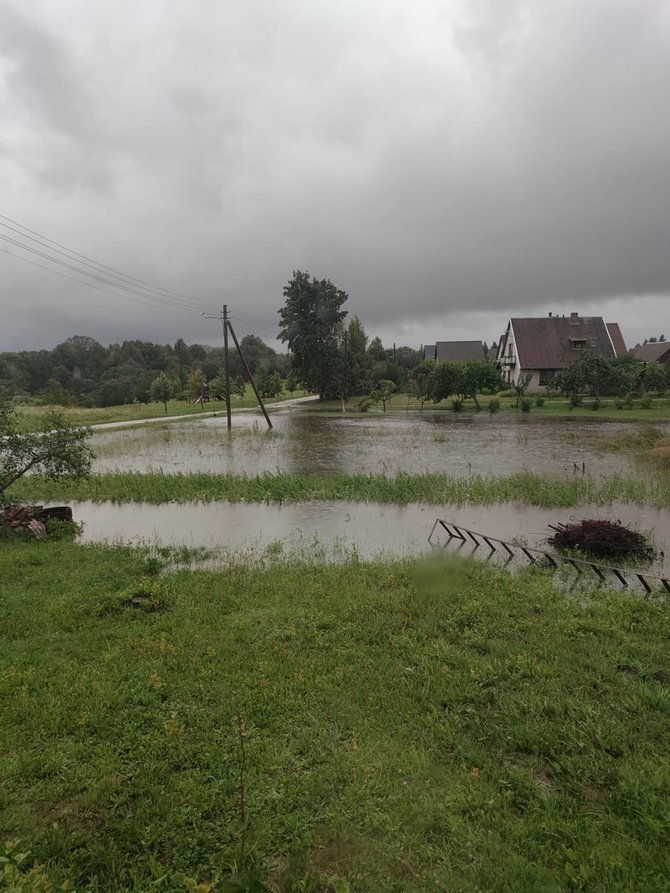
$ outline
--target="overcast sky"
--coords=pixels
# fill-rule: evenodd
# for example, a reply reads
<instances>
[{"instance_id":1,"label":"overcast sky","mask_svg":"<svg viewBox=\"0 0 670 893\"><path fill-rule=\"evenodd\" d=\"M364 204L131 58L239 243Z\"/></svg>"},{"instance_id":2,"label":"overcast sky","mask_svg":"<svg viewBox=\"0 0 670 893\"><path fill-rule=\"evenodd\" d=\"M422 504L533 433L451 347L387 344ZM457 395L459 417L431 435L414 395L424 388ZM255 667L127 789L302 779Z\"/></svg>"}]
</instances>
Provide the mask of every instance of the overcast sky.
<instances>
[{"instance_id":1,"label":"overcast sky","mask_svg":"<svg viewBox=\"0 0 670 893\"><path fill-rule=\"evenodd\" d=\"M50 347L72 334L90 334L104 343L132 338L216 342L220 328L198 311L230 304L237 329L273 340L283 287L296 268L330 279L349 294L348 309L387 344L498 337L509 316L578 312L619 321L628 343L670 331L670 7L668 0L241 0L37 0L0 2L0 214L112 268L182 294L149 302L100 283L101 292L46 271L38 263L79 279L82 275L0 239L0 333L0 350ZM0 234L46 253L41 246L0 225Z\"/></svg>"}]
</instances>

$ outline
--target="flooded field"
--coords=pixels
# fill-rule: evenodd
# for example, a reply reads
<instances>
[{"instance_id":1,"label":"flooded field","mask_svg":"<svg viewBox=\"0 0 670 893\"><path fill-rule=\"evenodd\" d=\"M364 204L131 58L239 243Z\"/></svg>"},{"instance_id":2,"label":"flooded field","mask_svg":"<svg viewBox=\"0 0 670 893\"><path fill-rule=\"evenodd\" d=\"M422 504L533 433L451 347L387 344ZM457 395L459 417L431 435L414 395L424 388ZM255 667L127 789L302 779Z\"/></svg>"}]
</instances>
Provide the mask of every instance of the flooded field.
<instances>
[{"instance_id":1,"label":"flooded field","mask_svg":"<svg viewBox=\"0 0 670 893\"><path fill-rule=\"evenodd\" d=\"M95 471L139 471L235 473L252 475L277 470L294 473L375 473L380 474L440 472L459 477L474 475L504 475L523 470L561 476L585 472L595 478L631 471L633 464L627 456L605 452L599 445L603 438L629 427L624 423L525 417L513 415L493 416L484 412L478 415L438 414L395 414L346 417L309 415L296 411L273 415L274 430L268 432L255 415L235 415L233 431L226 430L225 416L170 423L160 426L98 432L94 435Z\"/></svg>"},{"instance_id":2,"label":"flooded field","mask_svg":"<svg viewBox=\"0 0 670 893\"><path fill-rule=\"evenodd\" d=\"M670 513L626 504L616 504L608 507L584 506L578 509L547 509L515 504L483 506L431 506L412 504L400 506L341 502L311 502L282 505L250 504L220 502L152 505L141 503L124 504L82 502L73 504L75 518L84 523L83 542L127 542L204 548L226 554L257 556L267 553L336 560L356 555L364 560L381 557L395 558L421 555L429 551L428 537L437 517L503 539L520 539L525 545L543 547L549 533L548 524L587 518L617 519L652 534L656 548L670 554ZM655 565L655 572L669 571L662 561Z\"/></svg>"}]
</instances>

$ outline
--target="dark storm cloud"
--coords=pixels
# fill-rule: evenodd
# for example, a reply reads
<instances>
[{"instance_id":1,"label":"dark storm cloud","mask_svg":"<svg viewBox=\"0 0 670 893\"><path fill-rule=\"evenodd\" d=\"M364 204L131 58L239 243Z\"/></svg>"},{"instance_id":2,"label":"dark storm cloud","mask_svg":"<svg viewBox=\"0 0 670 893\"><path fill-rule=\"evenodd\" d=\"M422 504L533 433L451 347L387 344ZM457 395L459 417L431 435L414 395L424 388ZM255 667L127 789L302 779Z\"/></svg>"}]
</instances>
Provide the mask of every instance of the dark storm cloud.
<instances>
[{"instance_id":1,"label":"dark storm cloud","mask_svg":"<svg viewBox=\"0 0 670 893\"><path fill-rule=\"evenodd\" d=\"M0 5L0 105L6 125L0 151L0 211L127 272L196 295L214 306L225 300L263 323L257 334L271 338L283 284L298 267L332 279L350 293L350 311L387 336L431 340L439 327L474 337L501 329L508 314L583 311L618 317L633 339L670 327L670 165L670 117L665 109L670 82L670 6L661 0L515 0L342 3L254 0L243 5L167 2L88 4L78 0ZM43 307L53 321L111 340L136 335L158 339L216 337L196 315L164 313L92 293L1 255L3 278L15 300L10 315L18 329Z\"/></svg>"}]
</instances>

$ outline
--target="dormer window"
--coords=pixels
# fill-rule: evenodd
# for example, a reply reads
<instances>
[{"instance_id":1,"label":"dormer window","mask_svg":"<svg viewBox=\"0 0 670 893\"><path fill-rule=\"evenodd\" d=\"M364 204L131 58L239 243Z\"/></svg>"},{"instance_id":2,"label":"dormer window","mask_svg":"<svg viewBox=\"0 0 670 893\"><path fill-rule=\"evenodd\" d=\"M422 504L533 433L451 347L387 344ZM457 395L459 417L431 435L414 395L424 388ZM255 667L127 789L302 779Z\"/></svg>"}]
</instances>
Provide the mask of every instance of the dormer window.
<instances>
[{"instance_id":1,"label":"dormer window","mask_svg":"<svg viewBox=\"0 0 670 893\"><path fill-rule=\"evenodd\" d=\"M574 338L570 339L572 350L584 350L588 349L589 344L587 339L581 339Z\"/></svg>"}]
</instances>

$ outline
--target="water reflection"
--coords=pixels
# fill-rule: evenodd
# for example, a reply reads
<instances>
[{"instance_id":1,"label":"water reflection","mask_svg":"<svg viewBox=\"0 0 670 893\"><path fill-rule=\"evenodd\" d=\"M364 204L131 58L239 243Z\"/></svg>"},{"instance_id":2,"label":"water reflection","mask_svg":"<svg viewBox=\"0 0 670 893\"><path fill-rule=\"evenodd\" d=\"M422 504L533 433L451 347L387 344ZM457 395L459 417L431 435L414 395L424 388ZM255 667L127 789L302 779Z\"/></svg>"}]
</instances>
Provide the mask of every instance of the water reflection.
<instances>
[{"instance_id":1,"label":"water reflection","mask_svg":"<svg viewBox=\"0 0 670 893\"><path fill-rule=\"evenodd\" d=\"M616 518L641 530L652 532L656 548L670 554L670 513L626 504L615 504L609 507L585 506L571 510L547 509L515 504L480 506L429 506L421 504L389 505L324 501L274 505L221 502L153 505L140 503L119 504L82 502L73 504L75 518L84 523L83 542L118 541L221 549L236 553L261 554L272 546L288 554L300 552L306 557L316 555L330 561L355 554L364 560L381 556L389 558L416 556L429 552L428 536L437 517L501 539L520 540L527 546L543 548L549 532L547 525L587 518ZM470 553L473 544L462 544L462 551ZM663 564L657 564L654 573L664 572Z\"/></svg>"},{"instance_id":2,"label":"water reflection","mask_svg":"<svg viewBox=\"0 0 670 893\"><path fill-rule=\"evenodd\" d=\"M94 435L95 471L125 470L179 472L245 473L251 475L280 470L302 474L365 473L446 473L455 477L503 475L525 470L562 476L584 471L596 478L617 472L626 473L632 469L632 462L626 455L605 453L598 445L601 438L629 427L622 423L523 418L511 415L493 416L487 413L464 416L452 413L365 415L353 417L323 416L296 411L273 415L274 430L269 432L253 414L236 416L232 432L227 430L224 416L150 427L98 432Z\"/></svg>"}]
</instances>

